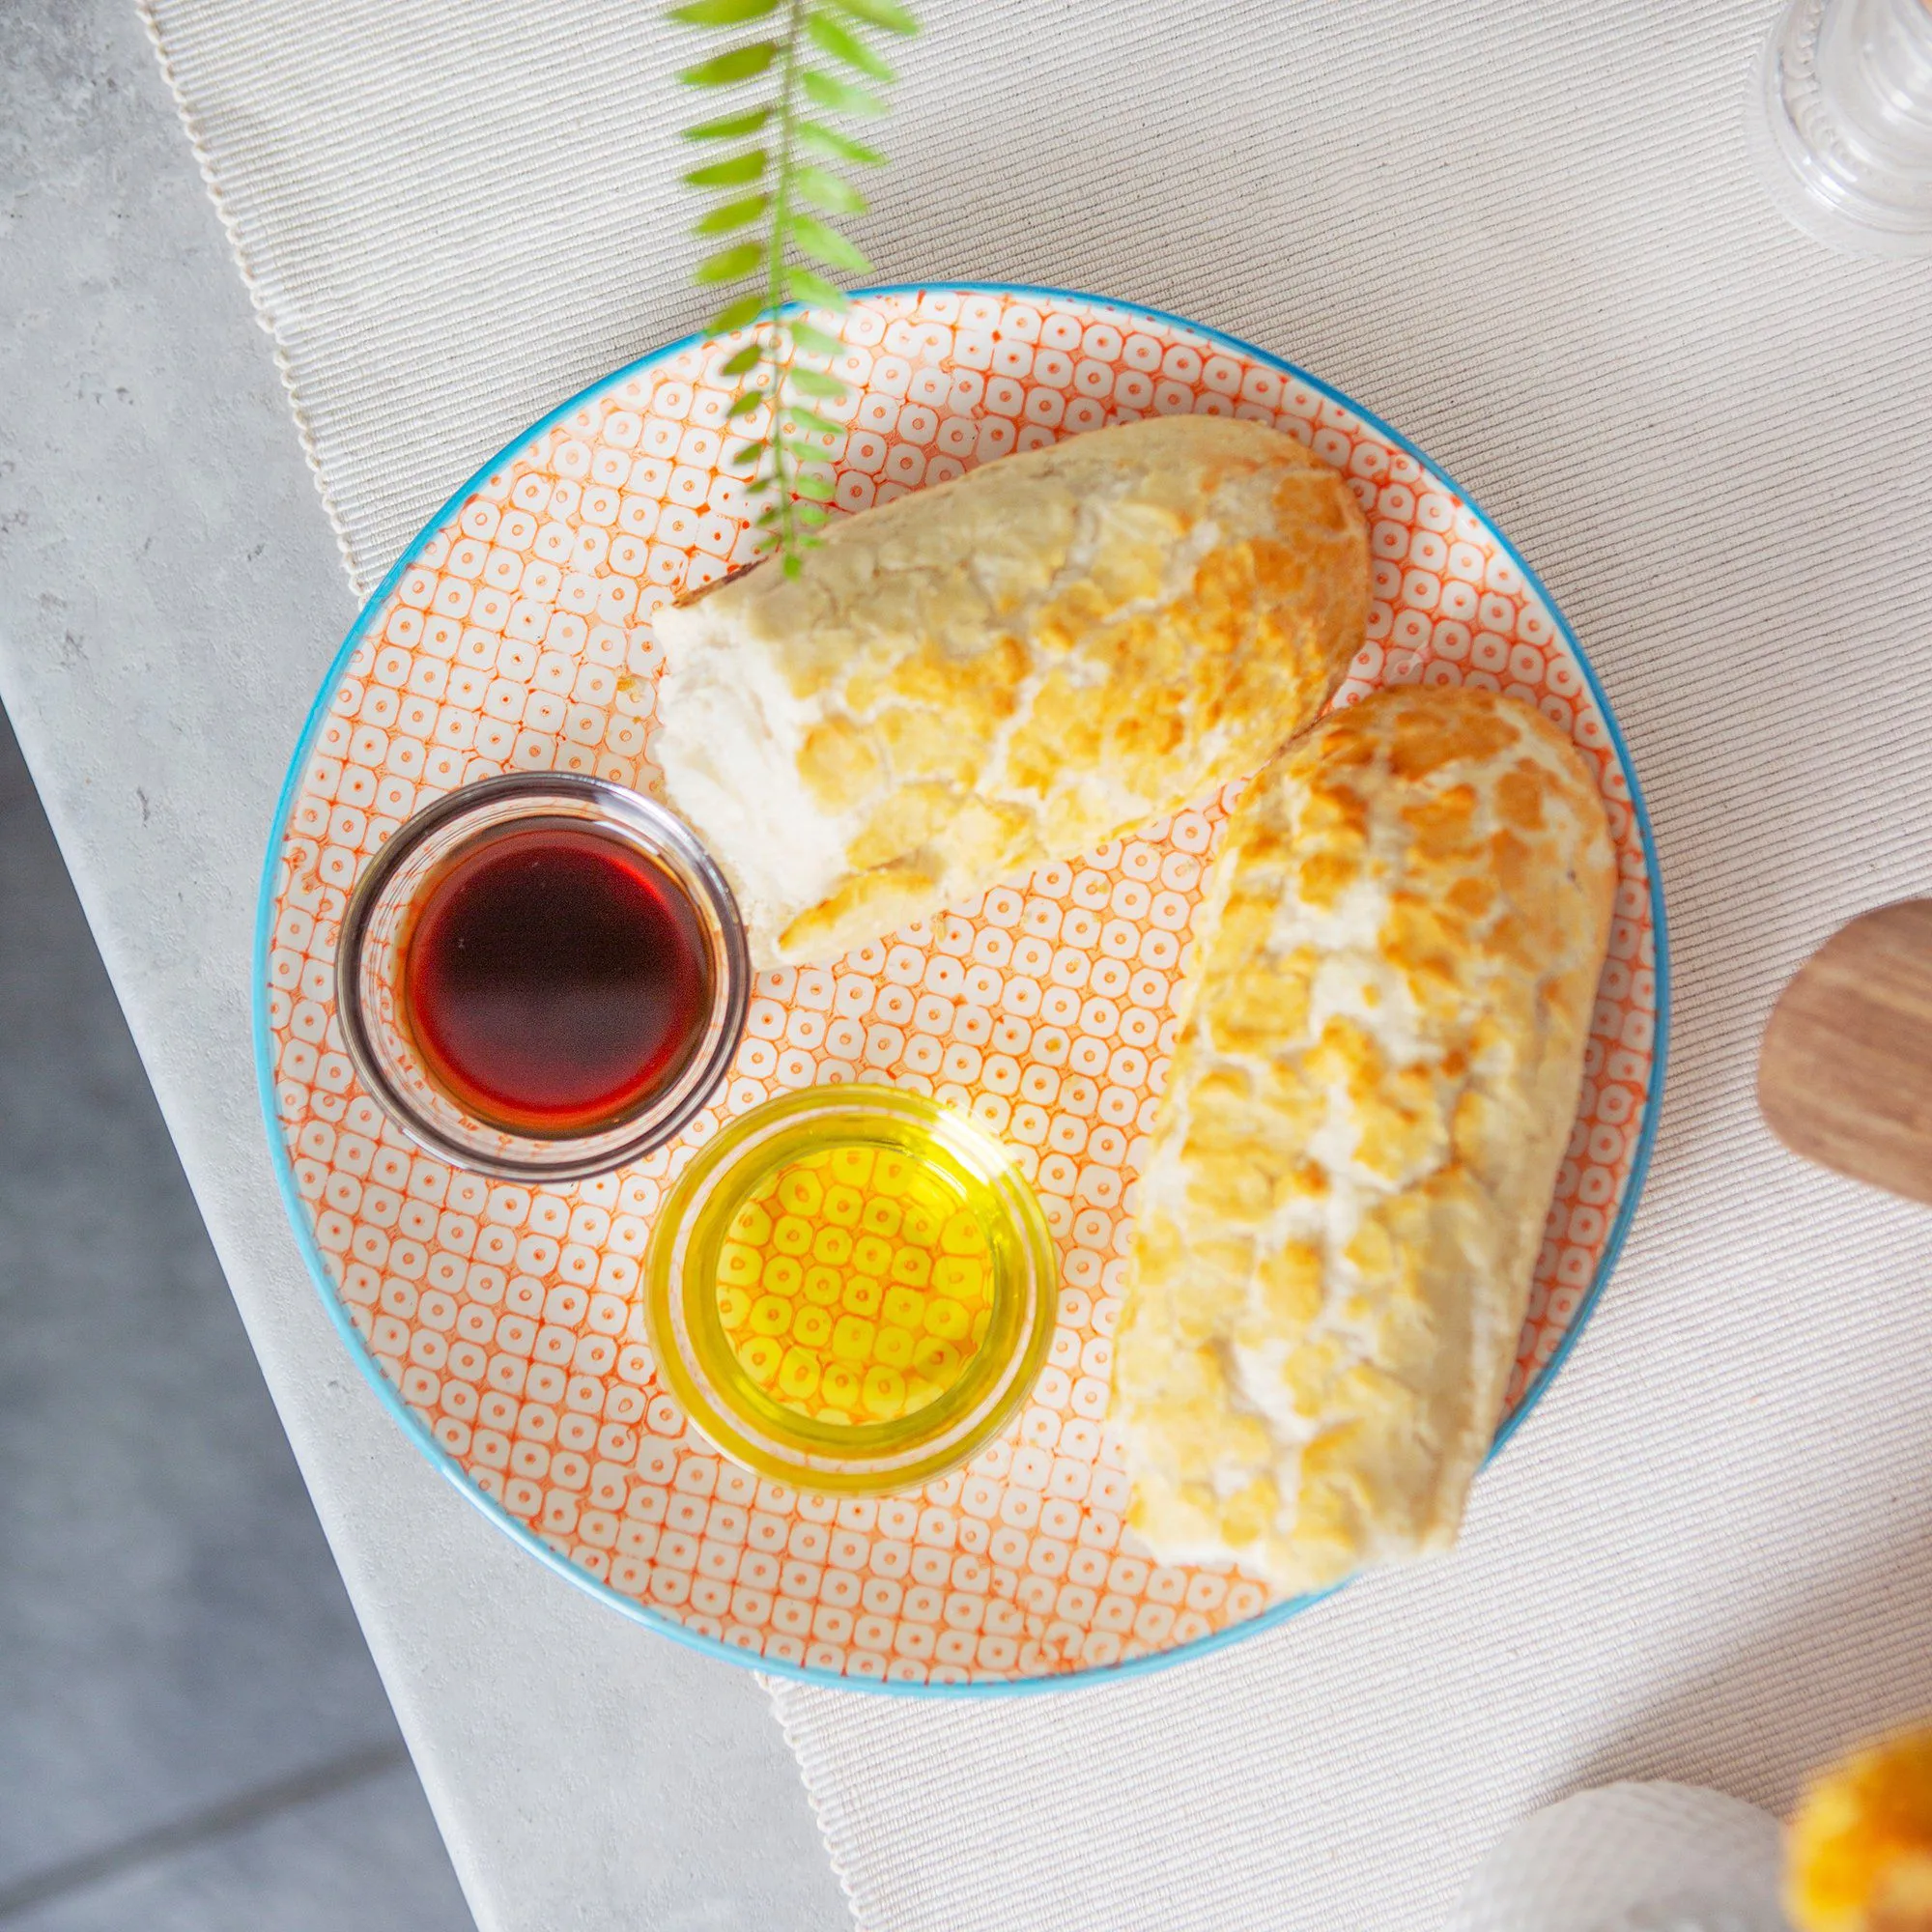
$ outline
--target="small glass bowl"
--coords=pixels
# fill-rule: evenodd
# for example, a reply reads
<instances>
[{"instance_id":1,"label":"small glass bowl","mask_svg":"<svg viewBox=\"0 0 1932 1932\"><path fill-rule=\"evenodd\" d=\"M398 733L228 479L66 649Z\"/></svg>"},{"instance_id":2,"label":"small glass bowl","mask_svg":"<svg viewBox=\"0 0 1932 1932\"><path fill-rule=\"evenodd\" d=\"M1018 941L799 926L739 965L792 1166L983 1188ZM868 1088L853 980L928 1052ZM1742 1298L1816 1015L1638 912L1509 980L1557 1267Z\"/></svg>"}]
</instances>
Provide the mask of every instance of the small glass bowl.
<instances>
[{"instance_id":1,"label":"small glass bowl","mask_svg":"<svg viewBox=\"0 0 1932 1932\"><path fill-rule=\"evenodd\" d=\"M337 958L337 1013L348 1055L365 1088L406 1133L426 1150L457 1165L507 1179L569 1182L622 1167L675 1136L703 1106L725 1076L744 1029L752 973L741 917L723 875L688 827L663 808L625 787L582 774L514 773L477 782L441 797L408 821L386 841L358 881L344 916ZM407 1022L400 987L415 913L427 889L456 858L483 838L561 822L590 826L630 845L689 905L707 949L712 998L704 1028L678 1072L620 1118L551 1135L508 1129L470 1113L433 1078Z\"/></svg>"},{"instance_id":2,"label":"small glass bowl","mask_svg":"<svg viewBox=\"0 0 1932 1932\"><path fill-rule=\"evenodd\" d=\"M1006 1149L968 1119L924 1096L892 1088L836 1086L785 1094L755 1108L700 1149L659 1215L645 1265L644 1317L660 1377L696 1428L719 1451L756 1472L810 1491L877 1493L911 1489L969 1460L1009 1421L1031 1392L1052 1345L1059 1258L1038 1199Z\"/></svg>"},{"instance_id":3,"label":"small glass bowl","mask_svg":"<svg viewBox=\"0 0 1932 1932\"><path fill-rule=\"evenodd\" d=\"M1760 177L1780 212L1810 238L1851 254L1901 259L1932 257L1932 8L1922 0L1788 0L1762 50L1747 105L1747 135Z\"/></svg>"}]
</instances>

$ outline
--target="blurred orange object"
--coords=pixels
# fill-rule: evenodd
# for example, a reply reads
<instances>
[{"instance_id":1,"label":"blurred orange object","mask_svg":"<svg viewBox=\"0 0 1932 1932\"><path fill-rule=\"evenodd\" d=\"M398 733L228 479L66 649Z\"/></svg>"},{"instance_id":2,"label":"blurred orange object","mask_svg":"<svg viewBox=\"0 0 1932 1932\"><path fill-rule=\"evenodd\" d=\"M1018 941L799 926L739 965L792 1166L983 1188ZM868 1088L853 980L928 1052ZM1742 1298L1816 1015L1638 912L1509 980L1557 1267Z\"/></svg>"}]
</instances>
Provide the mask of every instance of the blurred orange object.
<instances>
[{"instance_id":1,"label":"blurred orange object","mask_svg":"<svg viewBox=\"0 0 1932 1932\"><path fill-rule=\"evenodd\" d=\"M1787 1832L1785 1906L1798 1932L1932 1932L1932 1729L1903 1734L1858 1752L1812 1781Z\"/></svg>"}]
</instances>

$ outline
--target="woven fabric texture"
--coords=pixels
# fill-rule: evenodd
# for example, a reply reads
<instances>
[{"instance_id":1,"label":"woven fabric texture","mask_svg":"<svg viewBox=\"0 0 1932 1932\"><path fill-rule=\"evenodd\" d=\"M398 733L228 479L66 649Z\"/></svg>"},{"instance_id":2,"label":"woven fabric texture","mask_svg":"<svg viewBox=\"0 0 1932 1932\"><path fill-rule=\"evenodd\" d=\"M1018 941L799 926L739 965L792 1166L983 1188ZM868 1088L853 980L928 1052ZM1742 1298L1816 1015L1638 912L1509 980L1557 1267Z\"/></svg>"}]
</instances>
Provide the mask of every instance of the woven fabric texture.
<instances>
[{"instance_id":1,"label":"woven fabric texture","mask_svg":"<svg viewBox=\"0 0 1932 1932\"><path fill-rule=\"evenodd\" d=\"M1297 359L1414 437L1499 521L1545 579L1601 670L1650 795L1671 910L1677 1001L1662 1141L1634 1236L1595 1321L1548 1401L1479 1487L1463 1548L1447 1560L1356 1585L1288 1627L1212 1659L1132 1683L962 1707L787 1687L777 1699L862 1925L873 1932L1435 1928L1485 1845L1540 1803L1613 1777L1677 1777L1779 1807L1803 1770L1858 1734L1932 1704L1932 1429L1926 1425L1932 1221L1788 1159L1762 1130L1750 1098L1756 1037L1782 979L1842 919L1928 886L1932 792L1932 268L1841 260L1784 228L1748 173L1741 119L1750 61L1771 18L1759 0L1318 4L929 0L886 140L896 156L863 232L884 280L998 278L1097 290L1189 314ZM679 38L643 0L490 8L445 0L149 0L153 25L284 372L354 578L365 587L476 462L585 381L698 323L675 189Z\"/></svg>"}]
</instances>

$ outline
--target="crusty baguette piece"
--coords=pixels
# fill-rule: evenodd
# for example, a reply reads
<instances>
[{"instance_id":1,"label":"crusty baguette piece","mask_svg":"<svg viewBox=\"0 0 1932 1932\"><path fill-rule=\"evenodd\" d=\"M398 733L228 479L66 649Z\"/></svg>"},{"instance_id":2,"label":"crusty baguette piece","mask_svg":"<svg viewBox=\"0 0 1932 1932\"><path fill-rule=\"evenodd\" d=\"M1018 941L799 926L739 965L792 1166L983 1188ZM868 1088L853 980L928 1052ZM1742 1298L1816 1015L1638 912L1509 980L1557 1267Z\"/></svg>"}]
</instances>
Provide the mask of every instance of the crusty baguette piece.
<instances>
[{"instance_id":1,"label":"crusty baguette piece","mask_svg":"<svg viewBox=\"0 0 1932 1932\"><path fill-rule=\"evenodd\" d=\"M1197 924L1200 968L1148 1156L1114 1373L1134 1493L1130 1521L1163 1560L1236 1559L1288 1594L1325 1587L1360 1568L1449 1545L1498 1418L1557 1170L1573 1121L1614 891L1615 857L1595 780L1566 736L1529 706L1478 690L1389 689L1324 720L1256 780L1235 813Z\"/></svg>"},{"instance_id":2,"label":"crusty baguette piece","mask_svg":"<svg viewBox=\"0 0 1932 1932\"><path fill-rule=\"evenodd\" d=\"M659 611L655 623L666 653L655 751L670 801L716 855L740 899L756 966L822 960L1046 859L1065 858L1259 766L1319 713L1363 640L1369 599L1365 522L1346 482L1291 438L1243 419L1160 418L1091 433L833 523L793 579L768 561Z\"/></svg>"}]
</instances>

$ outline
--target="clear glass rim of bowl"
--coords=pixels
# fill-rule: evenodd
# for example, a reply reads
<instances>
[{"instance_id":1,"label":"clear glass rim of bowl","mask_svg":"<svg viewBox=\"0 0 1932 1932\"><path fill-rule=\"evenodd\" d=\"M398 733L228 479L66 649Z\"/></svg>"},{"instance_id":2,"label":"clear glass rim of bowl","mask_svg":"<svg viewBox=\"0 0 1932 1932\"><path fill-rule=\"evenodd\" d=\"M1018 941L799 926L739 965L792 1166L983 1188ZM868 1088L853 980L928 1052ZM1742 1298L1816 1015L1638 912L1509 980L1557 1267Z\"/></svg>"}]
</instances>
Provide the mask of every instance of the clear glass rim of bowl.
<instances>
[{"instance_id":1,"label":"clear glass rim of bowl","mask_svg":"<svg viewBox=\"0 0 1932 1932\"><path fill-rule=\"evenodd\" d=\"M811 1492L885 1495L912 1490L965 1463L1006 1427L1027 1399L1047 1360L1058 1318L1059 1251L1037 1195L1009 1149L970 1119L923 1094L883 1085L839 1083L778 1095L742 1117L696 1153L661 1209L646 1252L642 1295L645 1325L659 1375L697 1432L722 1454L759 1474ZM928 1165L916 1144L935 1139L986 1190L1004 1255L995 1314L1009 1341L993 1336L959 1381L922 1410L889 1423L835 1426L786 1411L756 1388L731 1356L716 1309L717 1253L747 1189L775 1165L822 1148L827 1130L844 1122L857 1129L851 1141L896 1149Z\"/></svg>"},{"instance_id":2,"label":"clear glass rim of bowl","mask_svg":"<svg viewBox=\"0 0 1932 1932\"><path fill-rule=\"evenodd\" d=\"M1849 254L1901 259L1932 255L1932 151L1928 151L1926 79L1932 72L1932 13L1918 0L1786 0L1759 50L1746 115L1746 137L1762 183L1784 216L1814 240Z\"/></svg>"},{"instance_id":3,"label":"clear glass rim of bowl","mask_svg":"<svg viewBox=\"0 0 1932 1932\"><path fill-rule=\"evenodd\" d=\"M422 1149L455 1165L507 1180L567 1182L611 1172L661 1147L687 1126L724 1080L744 1032L753 975L743 923L727 881L695 834L673 812L625 786L585 774L532 771L482 780L443 795L403 823L376 854L355 884L343 917L336 961L336 1012L347 1054L360 1083L388 1118ZM624 1116L589 1131L542 1136L506 1129L465 1111L423 1068L379 962L385 945L401 960L396 932L427 879L474 839L523 824L560 820L602 829L635 847L679 889L695 912L709 953L713 995L703 1033L675 1077Z\"/></svg>"}]
</instances>

